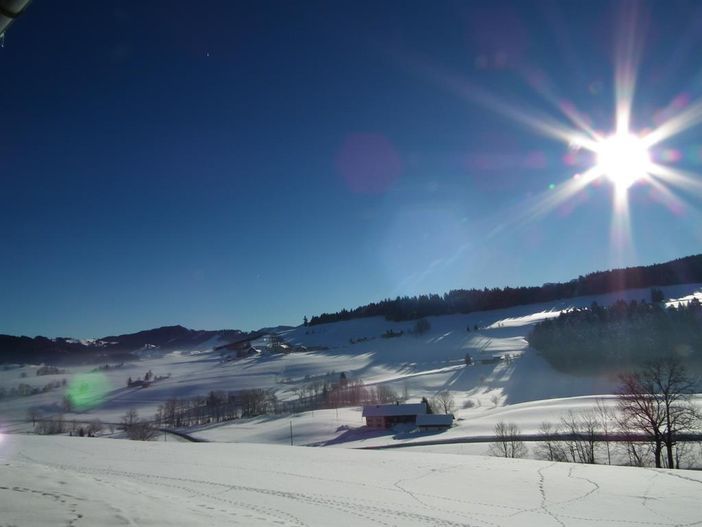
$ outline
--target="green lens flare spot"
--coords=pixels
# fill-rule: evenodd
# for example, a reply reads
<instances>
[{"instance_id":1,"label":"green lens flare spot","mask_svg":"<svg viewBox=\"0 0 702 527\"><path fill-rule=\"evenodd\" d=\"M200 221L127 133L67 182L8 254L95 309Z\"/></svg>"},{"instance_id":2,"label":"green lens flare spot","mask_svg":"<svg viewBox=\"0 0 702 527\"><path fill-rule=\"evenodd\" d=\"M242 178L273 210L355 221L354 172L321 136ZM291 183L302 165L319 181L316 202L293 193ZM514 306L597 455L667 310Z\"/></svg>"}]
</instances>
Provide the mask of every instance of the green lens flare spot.
<instances>
[{"instance_id":1,"label":"green lens flare spot","mask_svg":"<svg viewBox=\"0 0 702 527\"><path fill-rule=\"evenodd\" d=\"M106 394L111 388L109 381L102 373L88 373L74 376L70 382L67 391L67 395L75 411L82 411L95 407L102 403Z\"/></svg>"}]
</instances>

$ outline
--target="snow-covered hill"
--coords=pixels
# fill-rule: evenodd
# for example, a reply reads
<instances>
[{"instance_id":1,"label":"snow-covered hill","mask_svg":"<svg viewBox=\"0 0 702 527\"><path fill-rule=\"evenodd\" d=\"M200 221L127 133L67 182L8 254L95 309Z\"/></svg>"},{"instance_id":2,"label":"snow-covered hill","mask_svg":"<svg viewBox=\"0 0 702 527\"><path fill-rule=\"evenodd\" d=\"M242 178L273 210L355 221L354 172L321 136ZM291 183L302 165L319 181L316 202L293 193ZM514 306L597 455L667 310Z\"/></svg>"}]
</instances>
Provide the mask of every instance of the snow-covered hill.
<instances>
[{"instance_id":1,"label":"snow-covered hill","mask_svg":"<svg viewBox=\"0 0 702 527\"><path fill-rule=\"evenodd\" d=\"M314 351L254 356L235 361L222 361L219 353L210 351L175 351L162 356L147 358L97 372L101 384L95 407L89 410L65 413L65 419L87 420L97 416L105 422L118 422L127 408L136 408L141 416L150 417L168 398L205 395L211 390L274 389L281 400L296 398L295 389L332 372L345 372L350 379L362 379L366 385L385 384L400 393L406 390L411 398L430 397L443 390L449 390L457 400L457 427L451 433L467 435L490 428L501 413L509 409L520 414L520 422L525 429L533 429L550 414L556 421L568 407L577 408L592 404L595 396L614 393L616 378L567 375L556 371L527 345L525 338L533 324L571 307L588 306L594 301L606 305L620 299L648 299L649 289L642 289L604 295L462 315L430 317L431 330L421 335L409 335L413 322L389 322L379 317L284 330L279 333L288 343L305 346ZM8 390L19 383L40 386L67 378L67 386L30 396L0 399L0 427L6 430L27 430L26 417L32 407L46 415L61 412L62 399L75 377L91 368L70 368L67 373L35 376L36 366L0 370L0 385ZM361 425L360 409L340 410L340 417L320 411L308 416L298 416L302 444L324 444ZM288 442L288 416L241 421L218 430L202 431L204 437L218 440L243 441ZM664 288L665 295L671 299L702 297L702 285L691 284ZM149 369L154 375L167 377L145 388L127 387L127 379L142 377ZM488 364L480 361L496 356L511 356L513 360ZM405 333L400 338L381 338L387 330ZM557 398L576 398L554 404L538 402ZM475 365L466 367L464 361L466 353L473 357ZM310 421L308 435L302 434L304 420Z\"/></svg>"},{"instance_id":2,"label":"snow-covered hill","mask_svg":"<svg viewBox=\"0 0 702 527\"><path fill-rule=\"evenodd\" d=\"M0 443L0 507L3 525L161 525L194 527L200 525L258 525L309 526L352 525L532 526L627 525L690 526L702 522L699 500L702 489L702 475L694 472L617 467L408 452L376 452L335 449L310 449L269 445L147 443L81 438L5 436Z\"/></svg>"}]
</instances>

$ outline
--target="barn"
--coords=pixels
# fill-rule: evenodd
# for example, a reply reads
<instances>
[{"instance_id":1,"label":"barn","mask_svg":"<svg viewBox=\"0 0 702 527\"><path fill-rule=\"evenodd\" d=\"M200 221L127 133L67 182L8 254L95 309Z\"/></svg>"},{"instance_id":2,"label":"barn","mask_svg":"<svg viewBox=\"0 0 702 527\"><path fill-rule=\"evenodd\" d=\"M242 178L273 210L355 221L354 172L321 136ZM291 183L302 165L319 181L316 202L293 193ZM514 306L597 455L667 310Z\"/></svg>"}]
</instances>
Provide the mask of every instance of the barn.
<instances>
[{"instance_id":1,"label":"barn","mask_svg":"<svg viewBox=\"0 0 702 527\"><path fill-rule=\"evenodd\" d=\"M364 406L362 416L366 418L366 425L371 428L390 428L398 424L407 423L415 424L418 416L428 413L424 403L408 404L397 404L369 405Z\"/></svg>"},{"instance_id":2,"label":"barn","mask_svg":"<svg viewBox=\"0 0 702 527\"><path fill-rule=\"evenodd\" d=\"M451 427L453 423L454 417L452 414L423 414L417 416L416 424L420 431L438 431L447 429Z\"/></svg>"}]
</instances>

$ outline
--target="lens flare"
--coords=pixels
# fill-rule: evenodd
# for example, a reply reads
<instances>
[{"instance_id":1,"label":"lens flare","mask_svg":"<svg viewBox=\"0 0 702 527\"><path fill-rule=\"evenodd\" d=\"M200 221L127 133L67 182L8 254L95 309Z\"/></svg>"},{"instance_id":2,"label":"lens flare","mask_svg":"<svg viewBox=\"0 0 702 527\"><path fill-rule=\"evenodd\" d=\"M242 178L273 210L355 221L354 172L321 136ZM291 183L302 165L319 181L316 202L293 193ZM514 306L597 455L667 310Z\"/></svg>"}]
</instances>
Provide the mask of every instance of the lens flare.
<instances>
[{"instance_id":1,"label":"lens flare","mask_svg":"<svg viewBox=\"0 0 702 527\"><path fill-rule=\"evenodd\" d=\"M89 373L76 375L70 382L68 387L66 396L70 401L74 410L79 411L87 410L95 407L102 403L105 396L111 387L109 380L102 373Z\"/></svg>"}]
</instances>

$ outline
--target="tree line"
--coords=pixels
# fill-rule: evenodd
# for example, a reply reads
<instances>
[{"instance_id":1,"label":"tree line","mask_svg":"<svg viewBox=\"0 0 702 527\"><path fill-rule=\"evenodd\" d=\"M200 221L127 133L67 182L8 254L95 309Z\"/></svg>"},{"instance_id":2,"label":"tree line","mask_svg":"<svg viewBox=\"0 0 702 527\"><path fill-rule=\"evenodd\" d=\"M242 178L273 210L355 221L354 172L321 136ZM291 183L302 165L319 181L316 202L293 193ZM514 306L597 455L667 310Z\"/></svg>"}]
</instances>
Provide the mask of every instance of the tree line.
<instances>
[{"instance_id":1,"label":"tree line","mask_svg":"<svg viewBox=\"0 0 702 527\"><path fill-rule=\"evenodd\" d=\"M128 438L136 440L151 440L162 427L185 428L260 416L286 414L325 408L334 408L367 404L379 404L398 401L406 399L407 394L400 395L385 385L365 386L361 379L349 380L342 371L337 383L313 381L298 387L293 391L297 398L283 401L278 399L273 389L251 389L235 391L210 391L207 395L187 398L171 398L159 407L152 420L140 418L134 408L128 410L121 420L120 429L126 432Z\"/></svg>"},{"instance_id":2,"label":"tree line","mask_svg":"<svg viewBox=\"0 0 702 527\"><path fill-rule=\"evenodd\" d=\"M279 400L273 389L254 389L235 391L210 391L207 395L187 398L171 398L158 408L154 421L160 426L183 428L258 416L294 413L319 409L370 404L378 404L399 401L406 397L383 385L367 386L359 379L349 381L343 372L336 384L316 381L301 385L294 390L296 398L288 400Z\"/></svg>"},{"instance_id":3,"label":"tree line","mask_svg":"<svg viewBox=\"0 0 702 527\"><path fill-rule=\"evenodd\" d=\"M423 317L498 309L588 295L609 293L630 289L702 282L702 255L695 255L659 264L596 272L562 283L547 283L540 286L473 289L459 289L450 291L442 295L434 294L398 297L368 304L351 310L343 309L334 313L324 313L310 318L306 325L314 325L368 317L382 316L391 321L413 320Z\"/></svg>"},{"instance_id":4,"label":"tree line","mask_svg":"<svg viewBox=\"0 0 702 527\"><path fill-rule=\"evenodd\" d=\"M545 320L535 325L527 338L530 345L538 351L557 369L565 372L610 371L626 371L675 351L687 364L698 365L702 362L702 305L696 298L687 303L666 308L661 302L632 301L628 302L620 300L608 307L593 303L589 308L575 309L561 313L558 317ZM658 298L657 290L652 290L652 298Z\"/></svg>"},{"instance_id":5,"label":"tree line","mask_svg":"<svg viewBox=\"0 0 702 527\"><path fill-rule=\"evenodd\" d=\"M31 396L61 388L66 386L66 379L62 379L61 381L55 380L48 383L40 387L31 385L26 383L20 383L15 387L5 388L7 387L0 386L0 399Z\"/></svg>"}]
</instances>

